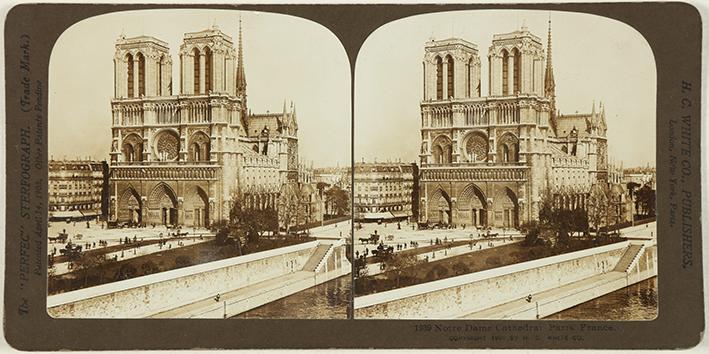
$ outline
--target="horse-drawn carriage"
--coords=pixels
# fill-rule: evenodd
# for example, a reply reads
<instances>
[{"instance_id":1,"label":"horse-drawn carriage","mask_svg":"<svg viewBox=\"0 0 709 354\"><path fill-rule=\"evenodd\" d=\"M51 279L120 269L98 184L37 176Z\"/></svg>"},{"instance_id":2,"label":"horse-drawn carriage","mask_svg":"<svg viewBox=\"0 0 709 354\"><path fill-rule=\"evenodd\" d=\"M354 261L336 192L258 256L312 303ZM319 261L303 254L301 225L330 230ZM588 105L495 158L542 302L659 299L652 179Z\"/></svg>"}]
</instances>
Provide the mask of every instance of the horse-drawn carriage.
<instances>
[{"instance_id":1,"label":"horse-drawn carriage","mask_svg":"<svg viewBox=\"0 0 709 354\"><path fill-rule=\"evenodd\" d=\"M388 259L393 255L394 251L394 247L392 246L386 246L381 243L380 243L378 247L376 249L372 250L372 254L373 256L378 258L383 261L384 260Z\"/></svg>"},{"instance_id":2,"label":"horse-drawn carriage","mask_svg":"<svg viewBox=\"0 0 709 354\"><path fill-rule=\"evenodd\" d=\"M359 241L363 244L375 244L378 242L379 242L380 235L379 235L375 233L373 234L371 234L369 238L359 238Z\"/></svg>"},{"instance_id":3,"label":"horse-drawn carriage","mask_svg":"<svg viewBox=\"0 0 709 354\"><path fill-rule=\"evenodd\" d=\"M52 237L53 236L48 236L49 241L52 242L64 243L66 242L68 238L68 234L63 232L59 232L61 233L58 233L58 236Z\"/></svg>"},{"instance_id":4,"label":"horse-drawn carriage","mask_svg":"<svg viewBox=\"0 0 709 354\"><path fill-rule=\"evenodd\" d=\"M60 254L66 256L70 259L73 259L81 254L82 250L82 246L80 245L76 245L69 242L65 247L65 248L59 250Z\"/></svg>"}]
</instances>

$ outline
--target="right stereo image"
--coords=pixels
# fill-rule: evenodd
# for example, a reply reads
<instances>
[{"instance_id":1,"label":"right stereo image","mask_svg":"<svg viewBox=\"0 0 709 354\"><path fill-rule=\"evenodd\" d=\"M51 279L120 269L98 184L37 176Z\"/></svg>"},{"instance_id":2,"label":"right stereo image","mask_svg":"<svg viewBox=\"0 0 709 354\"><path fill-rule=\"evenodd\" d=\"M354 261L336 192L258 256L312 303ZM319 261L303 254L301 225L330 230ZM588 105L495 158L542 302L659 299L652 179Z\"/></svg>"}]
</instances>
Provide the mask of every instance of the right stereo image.
<instances>
[{"instance_id":1,"label":"right stereo image","mask_svg":"<svg viewBox=\"0 0 709 354\"><path fill-rule=\"evenodd\" d=\"M658 312L656 197L656 68L653 53L645 38L629 25L604 17L579 13L526 10L470 10L419 15L391 22L375 30L364 43L356 60L354 105L353 226L354 319L531 319L631 321L656 319Z\"/></svg>"}]
</instances>

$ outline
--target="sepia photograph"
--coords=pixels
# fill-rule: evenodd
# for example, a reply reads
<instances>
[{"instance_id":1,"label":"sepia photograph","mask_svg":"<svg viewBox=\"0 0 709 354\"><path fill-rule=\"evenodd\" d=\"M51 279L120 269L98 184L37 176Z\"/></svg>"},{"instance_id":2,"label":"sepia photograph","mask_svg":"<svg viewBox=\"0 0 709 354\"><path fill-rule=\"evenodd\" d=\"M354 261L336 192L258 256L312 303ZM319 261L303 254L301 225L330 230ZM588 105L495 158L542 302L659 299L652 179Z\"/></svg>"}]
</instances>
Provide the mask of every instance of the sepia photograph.
<instances>
[{"instance_id":1,"label":"sepia photograph","mask_svg":"<svg viewBox=\"0 0 709 354\"><path fill-rule=\"evenodd\" d=\"M354 157L352 192L354 203L354 315L356 319L421 319L608 320L619 321L652 320L658 315L657 230L655 219L656 169L656 72L654 55L643 35L622 22L594 15L569 12L521 10L477 10L424 14L397 20L380 27L368 37L358 55L355 74Z\"/></svg>"},{"instance_id":2,"label":"sepia photograph","mask_svg":"<svg viewBox=\"0 0 709 354\"><path fill-rule=\"evenodd\" d=\"M351 235L350 182L346 175L351 158L350 67L345 51L336 36L320 24L293 16L249 11L182 9L117 12L85 19L65 30L54 47L49 65L48 279L47 312L54 318L295 318L346 319L350 304L351 264L345 253Z\"/></svg>"}]
</instances>

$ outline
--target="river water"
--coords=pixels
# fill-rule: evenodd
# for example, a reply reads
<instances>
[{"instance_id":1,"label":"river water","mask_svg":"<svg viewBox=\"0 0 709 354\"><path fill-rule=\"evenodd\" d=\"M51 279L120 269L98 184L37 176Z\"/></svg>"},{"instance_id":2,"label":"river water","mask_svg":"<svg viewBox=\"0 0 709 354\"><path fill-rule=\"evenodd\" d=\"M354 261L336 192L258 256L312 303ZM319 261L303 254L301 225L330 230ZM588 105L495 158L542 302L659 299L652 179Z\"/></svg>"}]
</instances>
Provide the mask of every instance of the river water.
<instances>
[{"instance_id":1,"label":"river water","mask_svg":"<svg viewBox=\"0 0 709 354\"><path fill-rule=\"evenodd\" d=\"M232 317L233 318L288 319L346 319L349 305L351 279L350 275L346 275L267 304Z\"/></svg>"},{"instance_id":2,"label":"river water","mask_svg":"<svg viewBox=\"0 0 709 354\"><path fill-rule=\"evenodd\" d=\"M613 292L547 317L544 319L563 320L652 320L658 315L658 285L657 276Z\"/></svg>"}]
</instances>

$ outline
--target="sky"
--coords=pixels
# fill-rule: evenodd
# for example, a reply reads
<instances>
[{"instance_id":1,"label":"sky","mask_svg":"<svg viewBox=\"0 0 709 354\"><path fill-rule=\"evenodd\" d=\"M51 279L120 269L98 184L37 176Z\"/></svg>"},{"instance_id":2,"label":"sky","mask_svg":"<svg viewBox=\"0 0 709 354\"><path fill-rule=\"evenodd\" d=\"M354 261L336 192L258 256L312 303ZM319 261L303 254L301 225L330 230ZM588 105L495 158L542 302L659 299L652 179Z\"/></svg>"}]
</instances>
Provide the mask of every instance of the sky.
<instances>
[{"instance_id":1,"label":"sky","mask_svg":"<svg viewBox=\"0 0 709 354\"><path fill-rule=\"evenodd\" d=\"M614 162L622 161L625 167L655 165L656 128L656 68L651 49L644 38L629 25L599 16L577 13L522 10L472 10L420 15L388 23L371 34L359 52L355 70L355 161L394 160L417 163L420 146L420 101L422 97L422 63L424 52L424 43L432 38L439 39L458 37L477 44L481 62L481 91L485 97L488 91L488 66L487 57L493 34L508 33L526 25L531 32L541 38L546 49L548 20L551 15L553 66L556 86L557 106L563 114L591 112L593 102L605 104L609 158Z\"/></svg>"},{"instance_id":2,"label":"sky","mask_svg":"<svg viewBox=\"0 0 709 354\"><path fill-rule=\"evenodd\" d=\"M49 96L49 155L56 159L90 158L100 160L108 159L111 142L111 112L110 103L113 93L113 57L115 53L115 42L122 33L129 37L148 35L168 42L173 62L173 81L176 95L179 88L179 49L184 33L204 30L215 24L233 39L235 47L238 39L238 21L241 14L243 24L245 69L247 82L248 107L253 113L282 112L284 100L295 103L299 127L299 157L318 166L350 165L351 154L350 66L345 52L339 41L330 31L318 24L301 18L276 14L244 11L183 9L179 10L146 10L114 13L90 18L75 24L64 32L56 43L50 59Z\"/></svg>"}]
</instances>

